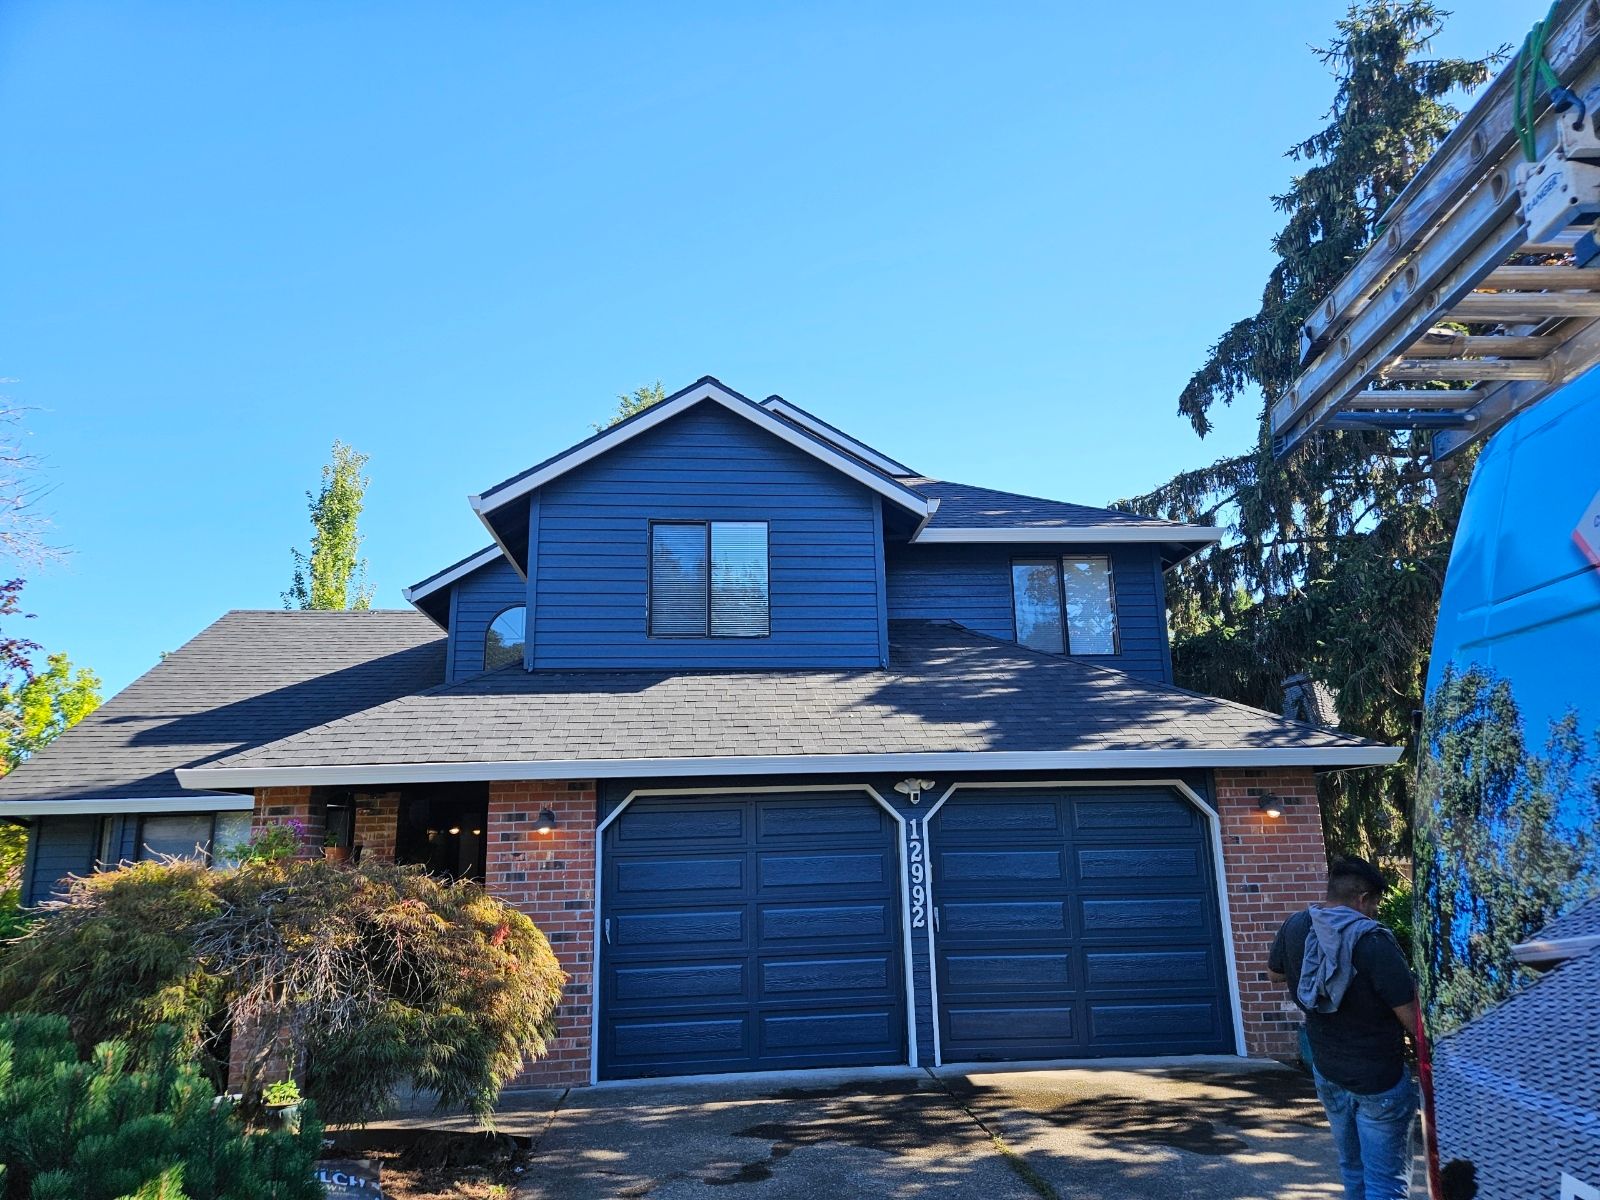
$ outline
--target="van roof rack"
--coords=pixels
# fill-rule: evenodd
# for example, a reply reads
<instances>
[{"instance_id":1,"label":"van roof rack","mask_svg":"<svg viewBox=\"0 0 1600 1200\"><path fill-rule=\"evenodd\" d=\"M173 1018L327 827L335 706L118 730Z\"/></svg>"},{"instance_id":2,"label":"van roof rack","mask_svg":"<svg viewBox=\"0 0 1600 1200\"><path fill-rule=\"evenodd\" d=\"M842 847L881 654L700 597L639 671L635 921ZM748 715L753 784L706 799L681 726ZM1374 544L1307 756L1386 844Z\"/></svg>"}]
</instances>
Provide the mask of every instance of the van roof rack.
<instances>
[{"instance_id":1,"label":"van roof rack","mask_svg":"<svg viewBox=\"0 0 1600 1200\"><path fill-rule=\"evenodd\" d=\"M1600 361L1600 114L1600 0L1561 0L1379 219L1377 237L1303 326L1301 372L1270 412L1275 451L1280 454L1323 429L1433 429L1433 455L1442 458L1483 437Z\"/></svg>"}]
</instances>

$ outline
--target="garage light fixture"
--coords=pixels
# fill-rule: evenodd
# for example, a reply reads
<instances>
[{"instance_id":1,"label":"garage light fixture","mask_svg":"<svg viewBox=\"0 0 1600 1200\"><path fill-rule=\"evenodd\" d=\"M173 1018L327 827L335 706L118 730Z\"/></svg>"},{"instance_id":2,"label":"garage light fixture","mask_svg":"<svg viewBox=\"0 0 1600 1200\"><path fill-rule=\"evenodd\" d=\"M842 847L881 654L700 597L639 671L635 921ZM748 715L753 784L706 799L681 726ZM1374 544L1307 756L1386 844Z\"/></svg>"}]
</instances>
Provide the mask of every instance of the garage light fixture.
<instances>
[{"instance_id":1,"label":"garage light fixture","mask_svg":"<svg viewBox=\"0 0 1600 1200\"><path fill-rule=\"evenodd\" d=\"M549 808L545 808L540 811L536 828L537 832L541 835L549 835L553 832L557 825L556 817Z\"/></svg>"},{"instance_id":2,"label":"garage light fixture","mask_svg":"<svg viewBox=\"0 0 1600 1200\"><path fill-rule=\"evenodd\" d=\"M1267 817L1276 819L1281 817L1284 809L1291 801L1268 792L1260 795L1258 802L1258 807Z\"/></svg>"}]
</instances>

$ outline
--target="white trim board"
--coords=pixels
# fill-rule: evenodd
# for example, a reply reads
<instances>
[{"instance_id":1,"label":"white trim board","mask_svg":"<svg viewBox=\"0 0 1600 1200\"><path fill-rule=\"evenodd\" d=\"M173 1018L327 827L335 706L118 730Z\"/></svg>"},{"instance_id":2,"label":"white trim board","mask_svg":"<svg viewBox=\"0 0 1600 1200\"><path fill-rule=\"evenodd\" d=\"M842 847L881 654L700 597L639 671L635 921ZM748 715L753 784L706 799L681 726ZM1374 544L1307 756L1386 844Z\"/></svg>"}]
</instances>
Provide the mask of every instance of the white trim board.
<instances>
[{"instance_id":1,"label":"white trim board","mask_svg":"<svg viewBox=\"0 0 1600 1200\"><path fill-rule=\"evenodd\" d=\"M843 447L886 474L894 476L915 476L915 472L905 465L871 448L843 431L831 426L778 396L772 396L759 403L761 407L780 414L805 428L821 439Z\"/></svg>"},{"instance_id":2,"label":"white trim board","mask_svg":"<svg viewBox=\"0 0 1600 1200\"><path fill-rule=\"evenodd\" d=\"M190 795L170 798L97 798L64 800L0 801L0 817L22 817L59 815L138 814L197 812L251 811L254 803L253 796L220 796Z\"/></svg>"},{"instance_id":3,"label":"white trim board","mask_svg":"<svg viewBox=\"0 0 1600 1200\"><path fill-rule=\"evenodd\" d=\"M428 578L418 584L402 589L402 598L415 606L419 600L428 596L505 555L498 544L486 548L455 566Z\"/></svg>"},{"instance_id":4,"label":"white trim board","mask_svg":"<svg viewBox=\"0 0 1600 1200\"><path fill-rule=\"evenodd\" d=\"M1236 1052L1244 1057L1246 1049L1231 911L1227 891L1227 872L1223 856L1220 814L1188 784L1178 778L1141 780L1001 781L960 782L949 785L923 816L923 833L926 850L930 912L936 913L927 923L930 996L932 1006L934 1066L942 1067L936 948L936 914L938 881L935 877L932 822L939 809L959 790L1046 788L1074 788L1119 789L1166 787L1179 792L1202 812L1210 829L1213 867L1226 970L1228 974ZM1094 1063L1100 1060L1082 1059L1077 1062Z\"/></svg>"},{"instance_id":5,"label":"white trim board","mask_svg":"<svg viewBox=\"0 0 1600 1200\"><path fill-rule=\"evenodd\" d=\"M761 407L712 381L696 385L674 398L660 402L633 419L583 445L573 448L527 476L469 498L469 503L487 527L490 513L703 401L711 400L921 517L928 510L926 497L862 465L859 461L805 433Z\"/></svg>"},{"instance_id":6,"label":"white trim board","mask_svg":"<svg viewBox=\"0 0 1600 1200\"><path fill-rule=\"evenodd\" d=\"M1275 767L1347 768L1393 764L1403 755L1403 747L1372 745L1360 746L1215 749L1116 749L1030 752L1012 751L537 760L346 764L311 766L215 766L180 768L175 772L182 787L207 790L269 786L376 784L557 779L789 774L978 772L1044 770L1176 769Z\"/></svg>"},{"instance_id":7,"label":"white trim board","mask_svg":"<svg viewBox=\"0 0 1600 1200\"><path fill-rule=\"evenodd\" d=\"M1208 544L1220 541L1224 531L1210 527L1176 524L1160 527L1136 525L1107 524L1050 527L1034 526L1008 527L935 527L921 529L912 540L912 544L953 543L1031 543L1064 544L1151 543Z\"/></svg>"},{"instance_id":8,"label":"white trim board","mask_svg":"<svg viewBox=\"0 0 1600 1200\"><path fill-rule=\"evenodd\" d=\"M603 907L604 832L637 797L778 794L829 792L852 792L868 795L895 819L900 868L902 912L903 983L906 1005L908 1061L904 1068L917 1069L920 1065L916 1025L916 992L911 939L910 889L905 818L870 784L784 785L729 788L648 788L631 790L611 812L597 824L595 832L595 865L591 999L591 1038L590 1085L600 1083L598 1069L600 1043L601 957L604 948ZM606 1082L639 1083L647 1080L631 1079ZM843 1070L849 1068L821 1068L827 1070Z\"/></svg>"}]
</instances>

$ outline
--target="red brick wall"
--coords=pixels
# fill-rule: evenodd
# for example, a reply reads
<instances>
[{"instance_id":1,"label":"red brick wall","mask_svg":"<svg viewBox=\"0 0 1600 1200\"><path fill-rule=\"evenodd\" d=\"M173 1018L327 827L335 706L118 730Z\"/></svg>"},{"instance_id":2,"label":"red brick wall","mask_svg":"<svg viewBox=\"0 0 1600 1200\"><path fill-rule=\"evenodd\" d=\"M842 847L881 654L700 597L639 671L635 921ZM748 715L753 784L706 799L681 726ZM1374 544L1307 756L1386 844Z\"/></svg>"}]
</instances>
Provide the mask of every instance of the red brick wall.
<instances>
[{"instance_id":1,"label":"red brick wall","mask_svg":"<svg viewBox=\"0 0 1600 1200\"><path fill-rule=\"evenodd\" d=\"M590 1077L596 823L596 793L593 783L514 781L491 783L488 804L486 889L526 913L548 938L560 964L570 977L557 1016L557 1035L548 1042L547 1056L520 1075L515 1083L524 1086L566 1086L588 1084ZM541 836L535 829L542 808L550 808L558 820L555 831Z\"/></svg>"},{"instance_id":2,"label":"red brick wall","mask_svg":"<svg viewBox=\"0 0 1600 1200\"><path fill-rule=\"evenodd\" d=\"M312 802L312 789L308 787L278 787L256 789L252 825L253 831L259 831L269 825L285 823L290 820L297 820L304 826L304 834L297 857L316 858L321 857L326 828L326 808L324 804Z\"/></svg>"},{"instance_id":3,"label":"red brick wall","mask_svg":"<svg viewBox=\"0 0 1600 1200\"><path fill-rule=\"evenodd\" d=\"M354 842L361 847L361 861L365 863L393 863L395 854L400 796L398 792L358 795L355 819Z\"/></svg>"},{"instance_id":4,"label":"red brick wall","mask_svg":"<svg viewBox=\"0 0 1600 1200\"><path fill-rule=\"evenodd\" d=\"M1216 770L1215 782L1247 1052L1254 1057L1295 1057L1301 1016L1283 987L1268 976L1267 955L1282 920L1325 894L1327 860L1314 775L1309 769L1233 770ZM1259 798L1266 791L1290 801L1276 819L1259 810Z\"/></svg>"}]
</instances>

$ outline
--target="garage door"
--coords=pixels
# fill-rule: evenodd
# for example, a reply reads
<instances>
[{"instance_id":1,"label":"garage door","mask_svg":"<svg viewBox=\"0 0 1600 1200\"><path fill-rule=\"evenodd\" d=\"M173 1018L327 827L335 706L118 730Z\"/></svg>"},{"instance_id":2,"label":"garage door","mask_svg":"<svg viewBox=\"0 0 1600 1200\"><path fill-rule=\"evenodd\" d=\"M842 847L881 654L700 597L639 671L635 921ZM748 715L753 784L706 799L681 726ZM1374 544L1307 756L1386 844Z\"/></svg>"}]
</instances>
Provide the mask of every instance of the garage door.
<instances>
[{"instance_id":1,"label":"garage door","mask_svg":"<svg viewBox=\"0 0 1600 1200\"><path fill-rule=\"evenodd\" d=\"M1100 791L961 789L953 794L930 823L941 1051L944 1062L1219 1052L1235 1050L1209 832L1203 814L1179 794L1162 789Z\"/></svg>"},{"instance_id":2,"label":"garage door","mask_svg":"<svg viewBox=\"0 0 1600 1200\"><path fill-rule=\"evenodd\" d=\"M600 1073L611 1078L827 1066L898 1064L907 1060L898 839L894 820L865 793L824 792L743 796L639 797L606 830L603 842Z\"/></svg>"}]
</instances>

